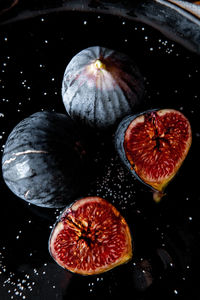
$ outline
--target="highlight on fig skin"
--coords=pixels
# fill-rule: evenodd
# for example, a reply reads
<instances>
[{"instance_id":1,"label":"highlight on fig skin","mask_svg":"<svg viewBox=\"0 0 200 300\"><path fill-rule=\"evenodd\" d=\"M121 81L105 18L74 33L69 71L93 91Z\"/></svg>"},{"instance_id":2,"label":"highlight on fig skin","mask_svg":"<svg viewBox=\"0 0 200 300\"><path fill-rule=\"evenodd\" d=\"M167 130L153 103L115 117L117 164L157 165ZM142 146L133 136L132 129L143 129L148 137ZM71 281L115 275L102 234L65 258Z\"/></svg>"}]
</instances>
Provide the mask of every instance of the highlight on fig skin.
<instances>
[{"instance_id":1,"label":"highlight on fig skin","mask_svg":"<svg viewBox=\"0 0 200 300\"><path fill-rule=\"evenodd\" d=\"M97 59L94 63L95 68L101 70L102 69L106 69L106 65L99 59Z\"/></svg>"},{"instance_id":2,"label":"highlight on fig skin","mask_svg":"<svg viewBox=\"0 0 200 300\"><path fill-rule=\"evenodd\" d=\"M171 109L163 109L148 111L127 120L127 125L124 133L123 150L125 154L125 159L128 163L129 168L134 175L145 184L151 187L154 191L153 199L158 203L163 196L165 188L175 175L185 159L187 155L192 142L192 134L190 124L186 117L178 111Z\"/></svg>"},{"instance_id":3,"label":"highlight on fig skin","mask_svg":"<svg viewBox=\"0 0 200 300\"><path fill-rule=\"evenodd\" d=\"M87 197L76 201L69 207L64 210L52 231L49 241L49 250L51 255L60 266L72 272L84 275L92 275L102 273L129 261L132 257L132 240L129 228L125 220L113 205L99 197Z\"/></svg>"}]
</instances>

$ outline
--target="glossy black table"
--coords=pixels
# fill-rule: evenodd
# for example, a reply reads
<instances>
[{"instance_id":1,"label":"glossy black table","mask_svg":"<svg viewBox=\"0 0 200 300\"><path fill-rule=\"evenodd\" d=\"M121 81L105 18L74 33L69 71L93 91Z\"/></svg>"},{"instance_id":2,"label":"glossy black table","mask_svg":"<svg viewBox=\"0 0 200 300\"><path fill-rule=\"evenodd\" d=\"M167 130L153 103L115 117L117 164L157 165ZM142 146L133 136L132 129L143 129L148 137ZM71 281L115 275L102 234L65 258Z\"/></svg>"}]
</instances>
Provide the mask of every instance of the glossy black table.
<instances>
[{"instance_id":1,"label":"glossy black table","mask_svg":"<svg viewBox=\"0 0 200 300\"><path fill-rule=\"evenodd\" d=\"M0 300L15 299L43 300L92 298L96 299L120 297L139 299L193 299L197 299L199 293L198 282L194 272L197 267L200 248L200 228L198 203L200 199L198 172L200 165L199 155L200 151L200 125L199 121L200 109L200 96L199 83L200 61L197 48L177 43L173 37L167 38L163 33L144 22L113 13L103 13L103 7L92 7L88 10L63 10L58 7L46 7L38 11L37 7L24 17L22 7L9 15L2 15L0 30L0 130L1 155L8 135L15 125L24 118L37 111L47 110L65 113L61 95L61 85L63 73L68 62L78 51L90 46L99 45L125 52L133 58L139 67L145 79L145 108L166 107L178 109L186 115L191 124L193 135L193 142L187 158L177 175L167 189L167 194L159 204L153 203L151 191L133 178L121 163L113 145L113 133L105 134L94 134L95 145L90 143L92 160L95 165L93 178L85 188L82 195L98 195L105 198L115 205L126 219L133 232L134 248L133 260L125 265L98 276L85 277L73 274L60 268L52 259L48 252L48 238L60 210L40 208L23 202L9 191L1 176L0 181L1 214L0 223ZM14 21L16 15L22 16Z\"/></svg>"}]
</instances>

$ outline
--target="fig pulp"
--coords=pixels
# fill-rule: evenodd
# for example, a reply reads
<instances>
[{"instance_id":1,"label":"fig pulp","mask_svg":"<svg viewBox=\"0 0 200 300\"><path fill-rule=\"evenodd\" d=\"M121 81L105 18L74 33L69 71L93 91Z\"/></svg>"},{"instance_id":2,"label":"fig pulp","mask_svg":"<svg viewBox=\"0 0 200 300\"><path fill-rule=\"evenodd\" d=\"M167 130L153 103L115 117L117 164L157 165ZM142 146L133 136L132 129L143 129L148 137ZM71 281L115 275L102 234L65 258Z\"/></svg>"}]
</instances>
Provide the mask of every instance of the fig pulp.
<instances>
[{"instance_id":1,"label":"fig pulp","mask_svg":"<svg viewBox=\"0 0 200 300\"><path fill-rule=\"evenodd\" d=\"M178 111L171 109L162 109L160 110L151 110L135 116L130 116L121 121L116 133L116 146L122 160L133 174L144 183L157 191L154 195L154 200L159 201L163 194L165 188L169 182L175 175L186 157L192 142L192 136L190 124L186 117Z\"/></svg>"},{"instance_id":2,"label":"fig pulp","mask_svg":"<svg viewBox=\"0 0 200 300\"><path fill-rule=\"evenodd\" d=\"M102 198L96 197L87 197L77 201L69 207L65 209L52 231L49 242L49 249L50 253L54 259L59 265L72 272L84 275L92 275L101 273L109 270L130 260L132 256L132 246L131 235L127 223L114 206Z\"/></svg>"}]
</instances>

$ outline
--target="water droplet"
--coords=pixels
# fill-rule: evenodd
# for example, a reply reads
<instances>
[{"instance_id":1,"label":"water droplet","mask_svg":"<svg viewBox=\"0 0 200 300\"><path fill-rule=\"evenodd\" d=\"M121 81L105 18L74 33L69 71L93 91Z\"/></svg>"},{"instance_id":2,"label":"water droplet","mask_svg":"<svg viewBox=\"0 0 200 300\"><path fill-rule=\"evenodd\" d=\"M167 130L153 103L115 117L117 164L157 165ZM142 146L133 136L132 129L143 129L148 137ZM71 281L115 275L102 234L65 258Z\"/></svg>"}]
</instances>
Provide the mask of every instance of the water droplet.
<instances>
[{"instance_id":1,"label":"water droplet","mask_svg":"<svg viewBox=\"0 0 200 300\"><path fill-rule=\"evenodd\" d=\"M176 294L178 294L178 290L176 288L174 291L174 294L178 295Z\"/></svg>"}]
</instances>

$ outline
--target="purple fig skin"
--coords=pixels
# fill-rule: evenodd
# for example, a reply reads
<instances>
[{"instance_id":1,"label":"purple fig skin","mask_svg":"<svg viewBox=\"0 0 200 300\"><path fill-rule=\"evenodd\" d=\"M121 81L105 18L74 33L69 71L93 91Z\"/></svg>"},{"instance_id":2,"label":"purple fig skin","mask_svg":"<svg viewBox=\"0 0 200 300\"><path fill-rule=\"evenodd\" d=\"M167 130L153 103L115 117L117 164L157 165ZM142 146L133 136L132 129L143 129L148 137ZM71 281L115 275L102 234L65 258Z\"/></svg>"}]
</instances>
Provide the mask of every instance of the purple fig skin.
<instances>
[{"instance_id":1,"label":"purple fig skin","mask_svg":"<svg viewBox=\"0 0 200 300\"><path fill-rule=\"evenodd\" d=\"M77 196L82 184L85 175L83 170L85 153L81 143L78 130L74 123L68 115L52 112L44 111L33 114L20 122L11 132L6 142L2 158L2 174L5 182L10 190L18 197L37 206L52 208L56 208L65 207L67 201Z\"/></svg>"},{"instance_id":2,"label":"purple fig skin","mask_svg":"<svg viewBox=\"0 0 200 300\"><path fill-rule=\"evenodd\" d=\"M83 50L74 56L67 66L63 77L62 88L62 94L63 102L67 111L71 118L82 124L87 125L92 128L103 129L111 128L115 125L125 116L134 112L134 111L142 102L144 91L144 80L138 68L130 57L124 54L113 50L98 46L94 46Z\"/></svg>"}]
</instances>

